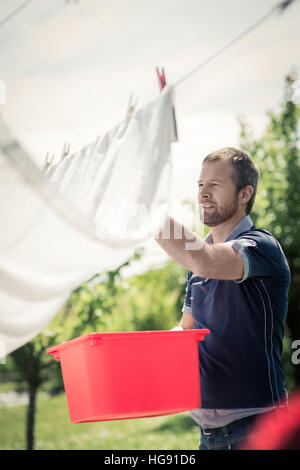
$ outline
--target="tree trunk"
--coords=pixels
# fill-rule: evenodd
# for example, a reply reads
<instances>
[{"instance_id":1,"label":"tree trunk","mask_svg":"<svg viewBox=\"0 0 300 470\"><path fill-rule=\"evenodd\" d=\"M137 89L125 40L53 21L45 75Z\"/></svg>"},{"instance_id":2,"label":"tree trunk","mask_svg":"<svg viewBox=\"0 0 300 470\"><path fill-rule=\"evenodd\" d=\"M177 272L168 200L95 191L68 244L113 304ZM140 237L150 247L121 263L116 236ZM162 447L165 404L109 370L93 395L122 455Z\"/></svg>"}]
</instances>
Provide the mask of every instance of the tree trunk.
<instances>
[{"instance_id":1,"label":"tree trunk","mask_svg":"<svg viewBox=\"0 0 300 470\"><path fill-rule=\"evenodd\" d=\"M36 400L38 387L39 386L30 384L29 387L29 402L27 410L26 427L26 434L27 450L33 450L34 448L34 434L35 414Z\"/></svg>"}]
</instances>

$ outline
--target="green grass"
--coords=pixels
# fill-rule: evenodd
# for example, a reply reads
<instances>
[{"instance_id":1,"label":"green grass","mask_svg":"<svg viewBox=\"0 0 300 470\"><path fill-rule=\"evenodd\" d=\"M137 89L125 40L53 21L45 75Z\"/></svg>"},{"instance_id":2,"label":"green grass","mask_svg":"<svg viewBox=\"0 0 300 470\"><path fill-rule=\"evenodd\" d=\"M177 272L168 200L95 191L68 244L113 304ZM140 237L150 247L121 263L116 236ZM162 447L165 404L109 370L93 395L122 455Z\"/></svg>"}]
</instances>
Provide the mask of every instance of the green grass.
<instances>
[{"instance_id":1,"label":"green grass","mask_svg":"<svg viewBox=\"0 0 300 470\"><path fill-rule=\"evenodd\" d=\"M198 428L190 417L188 413L159 417L77 424L70 423L65 394L45 399L38 396L37 405L35 435L35 449L40 450L172 450L198 450L199 432ZM0 407L0 450L21 450L26 448L25 439L25 428L26 406L17 406L13 407Z\"/></svg>"}]
</instances>

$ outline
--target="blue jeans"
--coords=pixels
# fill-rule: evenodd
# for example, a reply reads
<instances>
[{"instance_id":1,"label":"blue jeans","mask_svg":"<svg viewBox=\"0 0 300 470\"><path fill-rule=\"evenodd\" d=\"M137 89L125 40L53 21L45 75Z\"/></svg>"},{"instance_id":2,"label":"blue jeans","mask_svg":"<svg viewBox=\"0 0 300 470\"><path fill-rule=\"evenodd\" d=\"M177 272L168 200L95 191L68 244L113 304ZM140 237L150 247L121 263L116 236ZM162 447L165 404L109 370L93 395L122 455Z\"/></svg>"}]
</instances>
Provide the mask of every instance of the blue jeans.
<instances>
[{"instance_id":1,"label":"blue jeans","mask_svg":"<svg viewBox=\"0 0 300 470\"><path fill-rule=\"evenodd\" d=\"M249 433L252 429L253 424L257 415L253 415L248 417L240 419L222 427L211 429L206 429L200 428L200 441L199 450L235 450L239 449L240 445L245 441Z\"/></svg>"}]
</instances>

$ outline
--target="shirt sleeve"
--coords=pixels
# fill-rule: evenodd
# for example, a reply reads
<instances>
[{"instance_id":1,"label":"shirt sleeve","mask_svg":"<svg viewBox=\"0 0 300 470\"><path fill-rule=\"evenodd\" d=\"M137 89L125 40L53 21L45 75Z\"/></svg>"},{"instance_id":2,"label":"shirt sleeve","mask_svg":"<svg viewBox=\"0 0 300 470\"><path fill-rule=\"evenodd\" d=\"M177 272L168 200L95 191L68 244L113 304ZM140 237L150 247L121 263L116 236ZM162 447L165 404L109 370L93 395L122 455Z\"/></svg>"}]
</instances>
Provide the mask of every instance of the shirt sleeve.
<instances>
[{"instance_id":1,"label":"shirt sleeve","mask_svg":"<svg viewBox=\"0 0 300 470\"><path fill-rule=\"evenodd\" d=\"M187 273L186 285L186 289L184 302L182 310L183 313L188 313L192 314L191 297L191 288L190 281L192 274L189 270Z\"/></svg>"},{"instance_id":2,"label":"shirt sleeve","mask_svg":"<svg viewBox=\"0 0 300 470\"><path fill-rule=\"evenodd\" d=\"M232 247L241 254L244 264L244 274L242 279L234 282L240 283L250 278L281 280L287 280L289 277L289 270L287 262L282 250L278 242L272 235L267 232L260 232L256 230L243 235L243 236L231 242Z\"/></svg>"}]
</instances>

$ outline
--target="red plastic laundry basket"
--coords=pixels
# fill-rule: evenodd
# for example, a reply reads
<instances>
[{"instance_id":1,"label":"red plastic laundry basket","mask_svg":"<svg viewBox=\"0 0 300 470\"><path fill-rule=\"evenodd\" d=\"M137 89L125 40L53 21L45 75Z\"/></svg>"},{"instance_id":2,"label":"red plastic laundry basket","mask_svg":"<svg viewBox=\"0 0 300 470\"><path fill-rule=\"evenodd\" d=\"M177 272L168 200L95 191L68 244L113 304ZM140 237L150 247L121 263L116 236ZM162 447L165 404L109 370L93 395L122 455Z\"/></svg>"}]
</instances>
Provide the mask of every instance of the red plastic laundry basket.
<instances>
[{"instance_id":1,"label":"red plastic laundry basket","mask_svg":"<svg viewBox=\"0 0 300 470\"><path fill-rule=\"evenodd\" d=\"M114 333L96 333L88 334L47 349L47 353L60 360L70 418L73 423L135 418L173 414L201 407L200 377L199 370L198 342L204 340L209 331L205 329L194 329L181 331L145 331Z\"/></svg>"}]
</instances>

